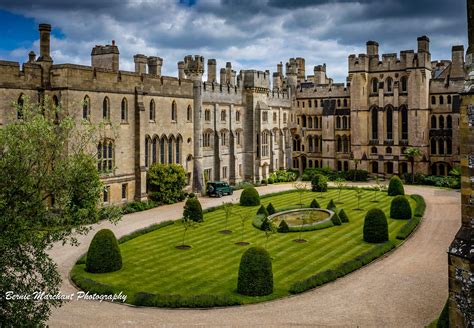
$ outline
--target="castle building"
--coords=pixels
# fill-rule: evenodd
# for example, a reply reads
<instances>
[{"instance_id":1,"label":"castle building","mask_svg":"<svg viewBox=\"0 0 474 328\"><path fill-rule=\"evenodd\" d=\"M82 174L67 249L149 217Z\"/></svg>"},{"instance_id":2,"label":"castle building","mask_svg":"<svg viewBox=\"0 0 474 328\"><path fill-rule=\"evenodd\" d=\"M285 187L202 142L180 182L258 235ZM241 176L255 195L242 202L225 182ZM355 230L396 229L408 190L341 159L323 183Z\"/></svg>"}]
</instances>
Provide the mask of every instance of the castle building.
<instances>
[{"instance_id":1,"label":"castle building","mask_svg":"<svg viewBox=\"0 0 474 328\"><path fill-rule=\"evenodd\" d=\"M31 52L28 61L20 66L18 62L0 61L0 126L19 118L11 104L16 101L21 105L24 94L33 100L42 100L46 95L79 121L84 119L96 124L105 122L105 134L97 146L98 166L105 184L104 203L117 203L147 198L146 173L152 163L174 163L182 165L187 173L189 189L200 192L206 179L227 181L232 184L242 181L266 179L273 170L293 168L300 169L328 166L338 170L365 169L374 174L388 176L409 172L408 160L404 152L407 147L418 147L424 155L416 160L416 170L425 174L446 175L450 168L459 165L459 126L460 94L466 75L463 46L453 46L451 60L431 61L428 37L419 37L417 53L411 50L379 56L377 41L368 41L366 54L350 55L348 77L345 84L335 83L326 74L326 65L315 66L312 76L305 75L305 58L292 58L286 64L284 73L282 63L277 65L277 71L271 76L269 71L241 70L238 75L229 61L220 71L218 81L216 60L195 56L187 56L177 64L178 77L161 76L163 58L138 54L134 56L135 72L120 71L119 48L115 43L95 46L91 53L91 65L54 64L50 54L50 24L40 24L40 57Z\"/></svg>"}]
</instances>

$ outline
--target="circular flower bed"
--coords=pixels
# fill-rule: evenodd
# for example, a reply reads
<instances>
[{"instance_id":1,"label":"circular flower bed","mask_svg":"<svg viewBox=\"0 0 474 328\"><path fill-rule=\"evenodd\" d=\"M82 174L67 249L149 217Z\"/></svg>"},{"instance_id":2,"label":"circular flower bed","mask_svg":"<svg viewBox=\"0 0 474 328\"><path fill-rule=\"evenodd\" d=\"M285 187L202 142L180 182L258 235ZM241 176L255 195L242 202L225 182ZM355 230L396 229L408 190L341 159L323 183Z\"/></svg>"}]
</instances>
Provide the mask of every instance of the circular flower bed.
<instances>
[{"instance_id":1,"label":"circular flower bed","mask_svg":"<svg viewBox=\"0 0 474 328\"><path fill-rule=\"evenodd\" d=\"M290 231L311 230L316 230L319 228L328 227L328 223L331 223L331 219L334 214L334 212L330 210L317 208L302 208L300 209L295 209L279 212L272 215L268 216L268 220L270 220L276 227L280 226L281 222L284 221L286 222L288 226Z\"/></svg>"}]
</instances>

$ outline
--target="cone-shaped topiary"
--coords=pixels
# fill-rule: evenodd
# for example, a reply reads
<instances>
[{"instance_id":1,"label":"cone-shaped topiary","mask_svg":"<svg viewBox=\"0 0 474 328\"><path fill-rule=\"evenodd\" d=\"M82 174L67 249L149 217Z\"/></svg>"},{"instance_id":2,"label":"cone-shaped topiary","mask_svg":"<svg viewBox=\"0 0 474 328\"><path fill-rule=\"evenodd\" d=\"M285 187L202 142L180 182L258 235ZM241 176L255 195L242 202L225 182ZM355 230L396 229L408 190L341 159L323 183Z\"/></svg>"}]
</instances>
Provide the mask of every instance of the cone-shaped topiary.
<instances>
[{"instance_id":1,"label":"cone-shaped topiary","mask_svg":"<svg viewBox=\"0 0 474 328\"><path fill-rule=\"evenodd\" d=\"M327 184L328 179L324 175L318 174L317 174L312 178L311 182L312 186L312 191L315 192L326 192L328 187L328 182Z\"/></svg>"},{"instance_id":2,"label":"cone-shaped topiary","mask_svg":"<svg viewBox=\"0 0 474 328\"><path fill-rule=\"evenodd\" d=\"M243 206L253 206L260 205L260 197L257 190L253 187L248 187L243 190L241 195L240 198L240 205Z\"/></svg>"},{"instance_id":3,"label":"cone-shaped topiary","mask_svg":"<svg viewBox=\"0 0 474 328\"><path fill-rule=\"evenodd\" d=\"M276 210L272 204L273 203L269 203L266 209L269 215L271 215L277 212L276 211Z\"/></svg>"},{"instance_id":4,"label":"cone-shaped topiary","mask_svg":"<svg viewBox=\"0 0 474 328\"><path fill-rule=\"evenodd\" d=\"M272 224L270 220L269 219L265 217L262 222L262 224L260 228L261 230L266 231L271 231L272 229L271 224Z\"/></svg>"},{"instance_id":5,"label":"cone-shaped topiary","mask_svg":"<svg viewBox=\"0 0 474 328\"><path fill-rule=\"evenodd\" d=\"M386 217L384 212L377 208L373 208L368 211L365 217L363 231L363 237L366 242L373 243L380 243L388 241L389 237L388 230L388 225Z\"/></svg>"},{"instance_id":6,"label":"cone-shaped topiary","mask_svg":"<svg viewBox=\"0 0 474 328\"><path fill-rule=\"evenodd\" d=\"M400 195L393 198L393 199L391 203L390 212L390 217L393 219L398 219L407 220L411 219L412 215L412 212L410 204L408 200L405 196Z\"/></svg>"},{"instance_id":7,"label":"cone-shaped topiary","mask_svg":"<svg viewBox=\"0 0 474 328\"><path fill-rule=\"evenodd\" d=\"M310 208L321 208L319 203L318 203L316 199L313 199L310 205Z\"/></svg>"},{"instance_id":8,"label":"cone-shaped topiary","mask_svg":"<svg viewBox=\"0 0 474 328\"><path fill-rule=\"evenodd\" d=\"M263 247L253 247L245 251L241 259L238 276L237 292L243 295L252 296L262 296L271 294L273 291L273 278L271 258L268 252Z\"/></svg>"},{"instance_id":9,"label":"cone-shaped topiary","mask_svg":"<svg viewBox=\"0 0 474 328\"><path fill-rule=\"evenodd\" d=\"M267 210L264 205L261 205L258 211L257 210L257 215L261 214L265 216L265 218L268 217L269 214Z\"/></svg>"},{"instance_id":10,"label":"cone-shaped topiary","mask_svg":"<svg viewBox=\"0 0 474 328\"><path fill-rule=\"evenodd\" d=\"M335 225L341 225L342 223L340 218L337 212L338 211L334 211L334 215L331 218L332 223Z\"/></svg>"},{"instance_id":11,"label":"cone-shaped topiary","mask_svg":"<svg viewBox=\"0 0 474 328\"><path fill-rule=\"evenodd\" d=\"M341 209L338 213L338 215L342 223L348 223L349 221L349 219L346 213L345 213L344 209Z\"/></svg>"},{"instance_id":12,"label":"cone-shaped topiary","mask_svg":"<svg viewBox=\"0 0 474 328\"><path fill-rule=\"evenodd\" d=\"M183 217L192 221L197 222L203 222L203 216L202 207L197 197L191 197L193 198L188 198L185 204L183 213Z\"/></svg>"},{"instance_id":13,"label":"cone-shaped topiary","mask_svg":"<svg viewBox=\"0 0 474 328\"><path fill-rule=\"evenodd\" d=\"M121 269L122 265L122 259L120 249L116 238L113 232L108 229L102 229L96 233L88 249L86 260L86 271L93 273L102 273L113 272Z\"/></svg>"},{"instance_id":14,"label":"cone-shaped topiary","mask_svg":"<svg viewBox=\"0 0 474 328\"><path fill-rule=\"evenodd\" d=\"M401 180L398 176L393 176L390 180L388 190L388 195L391 196L403 195L405 194L403 184Z\"/></svg>"},{"instance_id":15,"label":"cone-shaped topiary","mask_svg":"<svg viewBox=\"0 0 474 328\"><path fill-rule=\"evenodd\" d=\"M284 220L282 220L279 225L278 230L278 232L284 233L289 232L289 227L286 221Z\"/></svg>"},{"instance_id":16,"label":"cone-shaped topiary","mask_svg":"<svg viewBox=\"0 0 474 328\"><path fill-rule=\"evenodd\" d=\"M336 208L336 206L333 200L331 199L327 205L327 209L331 210L335 210Z\"/></svg>"}]
</instances>

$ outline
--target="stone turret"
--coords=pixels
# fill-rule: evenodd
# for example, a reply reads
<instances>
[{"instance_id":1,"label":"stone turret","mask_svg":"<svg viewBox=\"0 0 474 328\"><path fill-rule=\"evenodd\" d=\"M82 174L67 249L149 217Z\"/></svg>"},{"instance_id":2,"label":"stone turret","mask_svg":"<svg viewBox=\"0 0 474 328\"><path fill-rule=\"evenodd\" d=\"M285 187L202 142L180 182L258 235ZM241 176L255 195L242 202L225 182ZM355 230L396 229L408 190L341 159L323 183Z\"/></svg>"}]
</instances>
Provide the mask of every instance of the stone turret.
<instances>
[{"instance_id":1,"label":"stone turret","mask_svg":"<svg viewBox=\"0 0 474 328\"><path fill-rule=\"evenodd\" d=\"M148 74L157 76L161 76L161 70L163 63L163 59L159 57L151 56L149 56L147 61L148 67Z\"/></svg>"},{"instance_id":2,"label":"stone turret","mask_svg":"<svg viewBox=\"0 0 474 328\"><path fill-rule=\"evenodd\" d=\"M324 65L320 65L314 66L314 83L315 85L326 84L327 82L326 68L326 64L322 64Z\"/></svg>"},{"instance_id":3,"label":"stone turret","mask_svg":"<svg viewBox=\"0 0 474 328\"><path fill-rule=\"evenodd\" d=\"M208 64L208 71L207 78L207 82L213 83L216 82L216 59L208 59L207 66Z\"/></svg>"},{"instance_id":4,"label":"stone turret","mask_svg":"<svg viewBox=\"0 0 474 328\"><path fill-rule=\"evenodd\" d=\"M91 63L92 67L106 69L114 71L119 71L119 52L118 48L115 44L115 40L112 40L112 44L103 46L101 45L97 45L92 49L91 56Z\"/></svg>"},{"instance_id":5,"label":"stone turret","mask_svg":"<svg viewBox=\"0 0 474 328\"><path fill-rule=\"evenodd\" d=\"M296 60L298 66L297 71L297 77L298 81L304 81L306 77L305 72L305 59L300 57L299 56Z\"/></svg>"},{"instance_id":6,"label":"stone turret","mask_svg":"<svg viewBox=\"0 0 474 328\"><path fill-rule=\"evenodd\" d=\"M189 55L184 58L183 67L183 72L187 77L193 81L193 104L194 102L193 119L194 158L193 165L193 181L192 188L194 192L204 192L203 175L202 127L202 77L204 73L204 57L196 55L194 57Z\"/></svg>"},{"instance_id":7,"label":"stone turret","mask_svg":"<svg viewBox=\"0 0 474 328\"><path fill-rule=\"evenodd\" d=\"M146 72L147 62L147 58L145 55L141 54L138 54L134 56L135 70L135 72L141 74L145 74Z\"/></svg>"},{"instance_id":8,"label":"stone turret","mask_svg":"<svg viewBox=\"0 0 474 328\"><path fill-rule=\"evenodd\" d=\"M378 42L374 41L369 41L366 43L367 53L367 54L369 57L378 56L379 52L378 53L379 47L379 46Z\"/></svg>"},{"instance_id":9,"label":"stone turret","mask_svg":"<svg viewBox=\"0 0 474 328\"><path fill-rule=\"evenodd\" d=\"M289 62L286 63L286 77L288 86L292 91L293 95L295 90L297 85L298 69L298 64L296 60L294 58L290 58Z\"/></svg>"},{"instance_id":10,"label":"stone turret","mask_svg":"<svg viewBox=\"0 0 474 328\"><path fill-rule=\"evenodd\" d=\"M417 38L418 46L418 53L426 52L429 53L429 45L430 41L428 37L425 35Z\"/></svg>"},{"instance_id":11,"label":"stone turret","mask_svg":"<svg viewBox=\"0 0 474 328\"><path fill-rule=\"evenodd\" d=\"M181 80L186 78L185 69L185 65L184 61L180 61L177 63L178 67L178 78Z\"/></svg>"}]
</instances>

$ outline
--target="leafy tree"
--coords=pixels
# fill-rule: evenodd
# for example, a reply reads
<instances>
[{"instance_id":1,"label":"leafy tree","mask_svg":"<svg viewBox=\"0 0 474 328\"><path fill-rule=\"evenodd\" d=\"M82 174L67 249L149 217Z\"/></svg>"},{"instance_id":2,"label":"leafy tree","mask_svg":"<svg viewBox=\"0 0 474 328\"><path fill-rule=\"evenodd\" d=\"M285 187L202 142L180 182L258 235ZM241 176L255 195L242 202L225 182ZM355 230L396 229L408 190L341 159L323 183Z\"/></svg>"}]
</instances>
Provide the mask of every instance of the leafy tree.
<instances>
[{"instance_id":1,"label":"leafy tree","mask_svg":"<svg viewBox=\"0 0 474 328\"><path fill-rule=\"evenodd\" d=\"M223 207L225 215L225 229L223 230L227 231L228 229L228 222L230 217L231 217L233 209L233 204L231 203L225 203Z\"/></svg>"},{"instance_id":2,"label":"leafy tree","mask_svg":"<svg viewBox=\"0 0 474 328\"><path fill-rule=\"evenodd\" d=\"M244 241L245 224L250 218L250 213L243 213L245 214L240 214L241 224L241 229L242 227L241 234L241 241Z\"/></svg>"},{"instance_id":3,"label":"leafy tree","mask_svg":"<svg viewBox=\"0 0 474 328\"><path fill-rule=\"evenodd\" d=\"M268 218L264 218L263 223L262 221L261 231L262 229L265 233L266 240L265 244L265 248L267 248L268 241L271 236L276 232L276 228L274 224Z\"/></svg>"},{"instance_id":4,"label":"leafy tree","mask_svg":"<svg viewBox=\"0 0 474 328\"><path fill-rule=\"evenodd\" d=\"M363 189L358 187L353 191L355 191L355 195L357 199L357 210L361 210L360 205L360 201L362 197L363 191Z\"/></svg>"},{"instance_id":5,"label":"leafy tree","mask_svg":"<svg viewBox=\"0 0 474 328\"><path fill-rule=\"evenodd\" d=\"M336 188L338 189L338 199L337 203L341 203L340 200L341 194L343 189L345 185L345 180L340 178L337 178L335 181Z\"/></svg>"},{"instance_id":6,"label":"leafy tree","mask_svg":"<svg viewBox=\"0 0 474 328\"><path fill-rule=\"evenodd\" d=\"M185 197L183 189L186 184L186 173L183 167L177 164L166 164L154 163L149 169L147 174L148 194L151 200L163 204L170 204L182 201Z\"/></svg>"},{"instance_id":7,"label":"leafy tree","mask_svg":"<svg viewBox=\"0 0 474 328\"><path fill-rule=\"evenodd\" d=\"M296 189L299 196L299 200L300 200L299 204L301 207L303 206L302 199L304 193L307 189L306 183L298 181L297 181L293 183L293 187Z\"/></svg>"},{"instance_id":8,"label":"leafy tree","mask_svg":"<svg viewBox=\"0 0 474 328\"><path fill-rule=\"evenodd\" d=\"M194 227L196 221L193 221L190 217L186 216L182 216L184 217L181 220L181 222L183 230L183 236L181 246L185 246L185 240L187 231L191 228Z\"/></svg>"},{"instance_id":9,"label":"leafy tree","mask_svg":"<svg viewBox=\"0 0 474 328\"><path fill-rule=\"evenodd\" d=\"M412 181L414 184L415 180L415 176L414 165L416 158L420 157L422 155L421 150L415 147L408 147L405 151L405 153L410 162L411 166Z\"/></svg>"},{"instance_id":10,"label":"leafy tree","mask_svg":"<svg viewBox=\"0 0 474 328\"><path fill-rule=\"evenodd\" d=\"M321 174L317 174L312 178L311 182L312 186L312 191L315 192L326 192L328 187L328 185L327 181L328 181L327 177Z\"/></svg>"},{"instance_id":11,"label":"leafy tree","mask_svg":"<svg viewBox=\"0 0 474 328\"><path fill-rule=\"evenodd\" d=\"M53 295L58 293L61 281L57 266L46 252L54 243L59 242L77 245L77 235L86 233L92 229L90 225L98 222L103 216L115 222L120 218L120 210L114 207L100 211L99 204L100 196L103 190L99 177L96 158L96 145L102 136L101 128L84 121L78 123L59 107L54 106L50 99L45 98L41 105L31 104L28 98L24 96L22 108L17 107L22 113L22 119L11 118L10 123L0 129L0 231L0 279L2 291L13 291L20 294L33 295L37 290ZM45 299L40 302L33 300L6 300L3 296L0 300L0 322L13 326L22 326L26 323L31 326L44 326L51 312L51 308L60 306L63 301Z\"/></svg>"}]
</instances>

